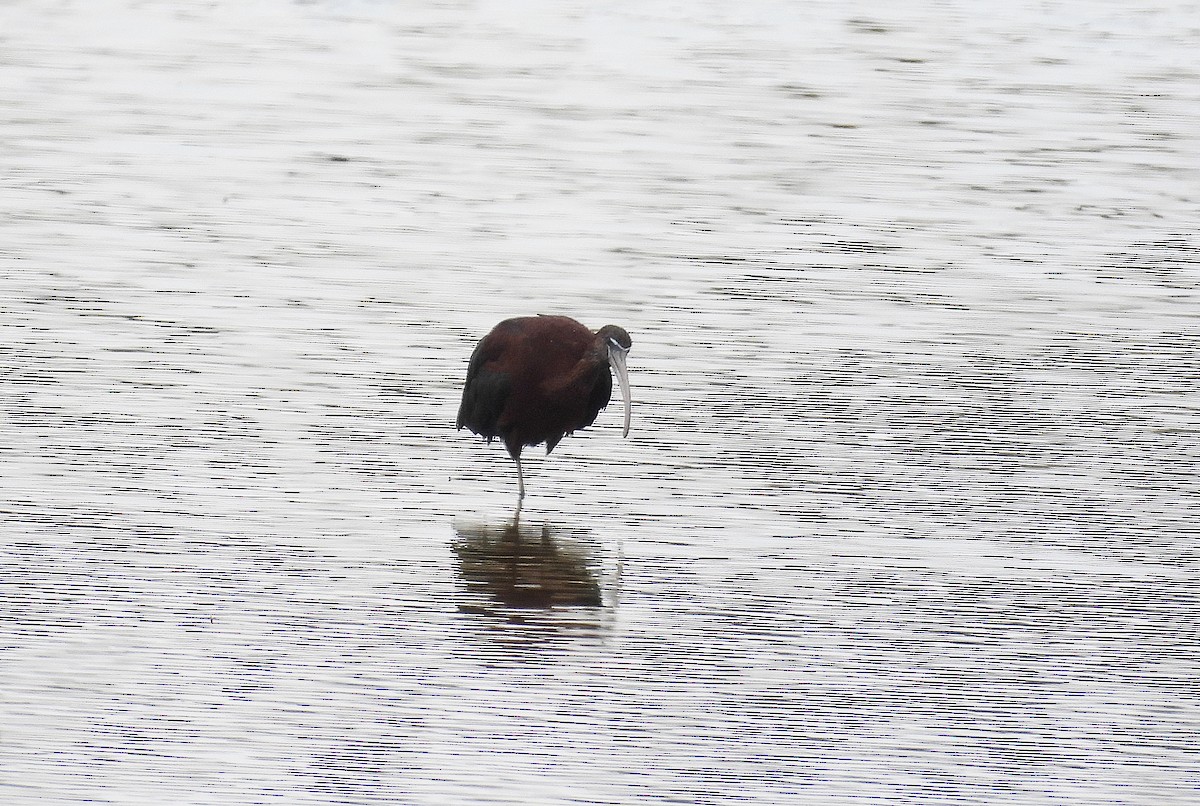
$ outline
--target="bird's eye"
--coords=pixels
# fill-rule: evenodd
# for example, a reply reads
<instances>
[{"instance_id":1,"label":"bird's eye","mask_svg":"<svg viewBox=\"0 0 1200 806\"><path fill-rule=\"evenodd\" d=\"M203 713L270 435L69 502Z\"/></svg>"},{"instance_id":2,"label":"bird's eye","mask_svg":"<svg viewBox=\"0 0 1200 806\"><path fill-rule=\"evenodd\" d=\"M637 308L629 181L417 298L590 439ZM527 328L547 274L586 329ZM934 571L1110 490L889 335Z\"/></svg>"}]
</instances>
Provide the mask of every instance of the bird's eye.
<instances>
[{"instance_id":1,"label":"bird's eye","mask_svg":"<svg viewBox=\"0 0 1200 806\"><path fill-rule=\"evenodd\" d=\"M618 342L617 342L615 338L610 337L608 340L609 344L619 349L626 349Z\"/></svg>"}]
</instances>

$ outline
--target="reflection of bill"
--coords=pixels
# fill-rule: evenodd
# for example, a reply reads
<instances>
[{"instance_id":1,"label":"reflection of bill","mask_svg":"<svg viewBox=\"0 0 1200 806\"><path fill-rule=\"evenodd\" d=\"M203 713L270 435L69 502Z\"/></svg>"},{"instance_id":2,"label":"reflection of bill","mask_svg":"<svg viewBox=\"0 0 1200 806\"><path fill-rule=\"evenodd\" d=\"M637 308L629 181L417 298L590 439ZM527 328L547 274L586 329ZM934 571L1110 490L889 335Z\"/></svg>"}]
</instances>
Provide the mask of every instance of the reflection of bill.
<instances>
[{"instance_id":1,"label":"reflection of bill","mask_svg":"<svg viewBox=\"0 0 1200 806\"><path fill-rule=\"evenodd\" d=\"M540 527L522 527L516 519L504 526L455 524L456 538L452 547L458 559L460 577L474 591L483 593L500 605L513 608L602 607L603 603L599 564L592 552L594 544L586 532L568 534L547 525Z\"/></svg>"}]
</instances>

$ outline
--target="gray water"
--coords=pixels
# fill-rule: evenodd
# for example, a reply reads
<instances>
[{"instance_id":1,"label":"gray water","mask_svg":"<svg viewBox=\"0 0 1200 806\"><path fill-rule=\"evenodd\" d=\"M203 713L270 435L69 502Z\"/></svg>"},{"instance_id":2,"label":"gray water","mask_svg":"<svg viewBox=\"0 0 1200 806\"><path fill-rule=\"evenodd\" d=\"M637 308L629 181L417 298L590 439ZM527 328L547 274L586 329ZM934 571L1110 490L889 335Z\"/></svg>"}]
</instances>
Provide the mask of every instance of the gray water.
<instances>
[{"instance_id":1,"label":"gray water","mask_svg":"<svg viewBox=\"0 0 1200 806\"><path fill-rule=\"evenodd\" d=\"M1200 801L1197 468L1200 461L1200 8L1194 3L771 2L225 2L182 4L14 1L0 5L0 418L0 802L7 804L617 804L1180 804ZM635 422L626 441L615 406L547 457L528 452L526 506L514 524L516 474L504 452L452 427L467 359L476 340L503 317L544 311L629 329Z\"/></svg>"}]
</instances>

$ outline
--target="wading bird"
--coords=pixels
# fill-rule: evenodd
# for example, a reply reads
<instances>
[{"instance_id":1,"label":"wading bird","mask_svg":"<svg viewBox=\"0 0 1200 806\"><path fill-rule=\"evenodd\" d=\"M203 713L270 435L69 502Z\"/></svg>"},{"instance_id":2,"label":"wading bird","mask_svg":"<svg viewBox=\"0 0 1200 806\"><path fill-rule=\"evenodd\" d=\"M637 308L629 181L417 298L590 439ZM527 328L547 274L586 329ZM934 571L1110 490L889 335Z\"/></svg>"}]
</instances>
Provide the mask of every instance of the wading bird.
<instances>
[{"instance_id":1,"label":"wading bird","mask_svg":"<svg viewBox=\"0 0 1200 806\"><path fill-rule=\"evenodd\" d=\"M632 341L624 329L609 324L594 333L576 320L563 316L514 317L500 323L480 341L471 355L456 428L467 427L490 442L499 436L517 466L519 491L518 510L525 493L520 457L523 448L545 442L548 455L566 434L590 426L611 398L612 386L610 368L617 374L625 409L623 437L628 435L631 416L631 398L626 369L626 357Z\"/></svg>"}]
</instances>

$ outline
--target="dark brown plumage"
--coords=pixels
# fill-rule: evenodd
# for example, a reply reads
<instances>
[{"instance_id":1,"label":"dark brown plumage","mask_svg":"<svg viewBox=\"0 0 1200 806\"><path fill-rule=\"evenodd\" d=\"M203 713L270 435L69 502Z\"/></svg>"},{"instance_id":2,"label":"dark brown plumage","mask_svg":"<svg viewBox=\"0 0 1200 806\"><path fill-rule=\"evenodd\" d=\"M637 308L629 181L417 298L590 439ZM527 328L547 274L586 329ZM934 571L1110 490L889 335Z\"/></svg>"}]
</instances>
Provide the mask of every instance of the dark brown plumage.
<instances>
[{"instance_id":1,"label":"dark brown plumage","mask_svg":"<svg viewBox=\"0 0 1200 806\"><path fill-rule=\"evenodd\" d=\"M566 316L539 316L508 319L499 324L479 342L471 356L456 426L465 427L490 441L500 437L517 466L520 498L525 497L520 458L523 447L544 443L549 454L564 436L591 425L611 399L612 383L610 368L617 374L625 405L624 435L628 435L631 413L631 402L624 360L632 344L629 336L622 328L609 324L594 333L580 323Z\"/></svg>"}]
</instances>

